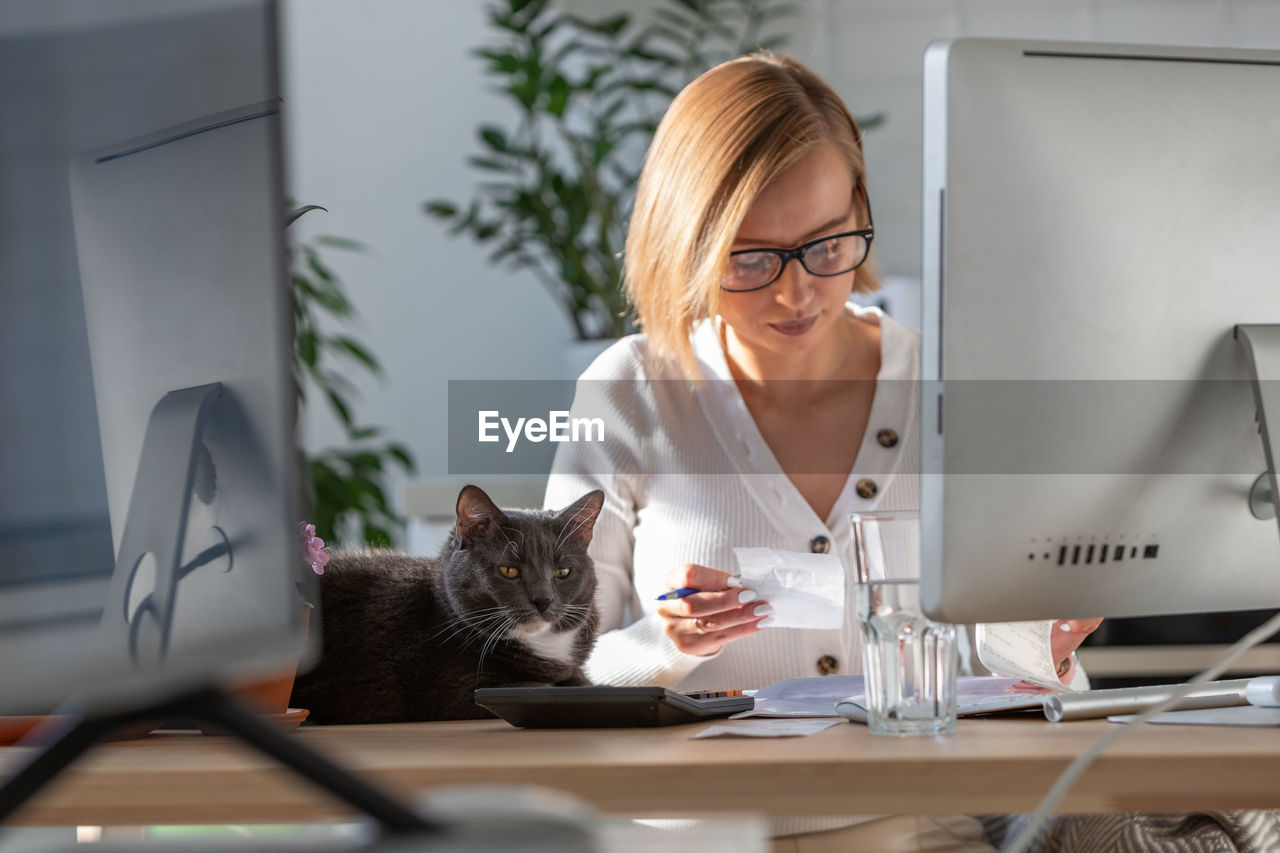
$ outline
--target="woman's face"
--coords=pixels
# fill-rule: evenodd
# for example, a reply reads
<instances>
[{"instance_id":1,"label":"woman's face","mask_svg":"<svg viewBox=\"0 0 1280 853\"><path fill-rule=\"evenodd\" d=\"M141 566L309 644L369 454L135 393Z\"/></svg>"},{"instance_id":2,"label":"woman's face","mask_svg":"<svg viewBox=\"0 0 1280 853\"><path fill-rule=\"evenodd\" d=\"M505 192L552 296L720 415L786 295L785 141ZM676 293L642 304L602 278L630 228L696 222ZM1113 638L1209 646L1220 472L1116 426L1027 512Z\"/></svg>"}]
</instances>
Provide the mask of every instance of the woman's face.
<instances>
[{"instance_id":1,"label":"woman's face","mask_svg":"<svg viewBox=\"0 0 1280 853\"><path fill-rule=\"evenodd\" d=\"M719 313L729 328L730 350L758 361L816 351L832 338L852 289L856 271L830 277L813 276L794 258L787 263L779 278L765 288L747 292L721 292ZM762 248L794 248L815 239L864 226L848 165L832 145L818 148L777 177L762 192L743 221L731 250Z\"/></svg>"}]
</instances>

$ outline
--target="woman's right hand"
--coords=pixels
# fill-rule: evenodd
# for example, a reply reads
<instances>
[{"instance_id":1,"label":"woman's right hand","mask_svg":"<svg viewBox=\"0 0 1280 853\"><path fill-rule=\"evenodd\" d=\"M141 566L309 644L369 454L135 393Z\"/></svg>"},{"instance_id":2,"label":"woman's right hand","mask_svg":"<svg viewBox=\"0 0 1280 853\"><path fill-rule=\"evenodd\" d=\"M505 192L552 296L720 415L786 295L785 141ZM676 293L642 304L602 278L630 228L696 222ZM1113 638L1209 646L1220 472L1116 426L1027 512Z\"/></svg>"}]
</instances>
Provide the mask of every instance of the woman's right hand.
<instances>
[{"instance_id":1,"label":"woman's right hand","mask_svg":"<svg viewBox=\"0 0 1280 853\"><path fill-rule=\"evenodd\" d=\"M679 599L662 602L656 611L665 622L665 631L681 651L688 654L705 656L715 654L727 643L761 631L761 623L773 609L767 603L758 600L753 590L728 587L728 581L733 576L726 572L694 564L686 564L667 573L666 580L669 589L694 588L702 591Z\"/></svg>"}]
</instances>

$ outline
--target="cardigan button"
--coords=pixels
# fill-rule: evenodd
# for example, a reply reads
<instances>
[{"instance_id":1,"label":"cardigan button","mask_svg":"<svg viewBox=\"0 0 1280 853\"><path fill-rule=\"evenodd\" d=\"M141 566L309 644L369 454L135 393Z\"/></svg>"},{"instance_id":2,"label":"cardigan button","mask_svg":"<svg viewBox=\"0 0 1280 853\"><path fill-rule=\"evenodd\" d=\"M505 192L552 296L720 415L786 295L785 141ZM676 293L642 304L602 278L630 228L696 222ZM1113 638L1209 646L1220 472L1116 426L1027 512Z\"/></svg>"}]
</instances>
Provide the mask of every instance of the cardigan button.
<instances>
[{"instance_id":1,"label":"cardigan button","mask_svg":"<svg viewBox=\"0 0 1280 853\"><path fill-rule=\"evenodd\" d=\"M839 663L837 659L830 655L824 655L816 661L817 669L821 675L828 675L837 673L839 669Z\"/></svg>"},{"instance_id":2,"label":"cardigan button","mask_svg":"<svg viewBox=\"0 0 1280 853\"><path fill-rule=\"evenodd\" d=\"M877 434L877 441L879 445L885 448L893 448L898 444L899 438L897 432L891 429L881 429Z\"/></svg>"},{"instance_id":3,"label":"cardigan button","mask_svg":"<svg viewBox=\"0 0 1280 853\"><path fill-rule=\"evenodd\" d=\"M827 554L830 550L830 540L827 536L821 535L817 535L809 543L810 549L812 553L821 554Z\"/></svg>"},{"instance_id":4,"label":"cardigan button","mask_svg":"<svg viewBox=\"0 0 1280 853\"><path fill-rule=\"evenodd\" d=\"M857 482L856 487L856 491L859 496L864 499L869 499L874 498L878 491L878 486L874 480L868 479L862 479Z\"/></svg>"}]
</instances>

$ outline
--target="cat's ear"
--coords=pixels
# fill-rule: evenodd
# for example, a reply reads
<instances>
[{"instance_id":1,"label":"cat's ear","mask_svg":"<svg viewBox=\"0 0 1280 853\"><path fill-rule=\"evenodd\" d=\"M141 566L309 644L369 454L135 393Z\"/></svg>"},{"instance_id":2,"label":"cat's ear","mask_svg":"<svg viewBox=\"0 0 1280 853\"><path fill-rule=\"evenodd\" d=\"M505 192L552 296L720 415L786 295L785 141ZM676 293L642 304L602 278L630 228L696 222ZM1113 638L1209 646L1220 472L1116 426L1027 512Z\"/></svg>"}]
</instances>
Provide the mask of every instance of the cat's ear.
<instances>
[{"instance_id":1,"label":"cat's ear","mask_svg":"<svg viewBox=\"0 0 1280 853\"><path fill-rule=\"evenodd\" d=\"M563 527L558 541L574 549L585 552L592 539L593 529L604 501L604 493L599 489L585 495L557 515L556 519Z\"/></svg>"},{"instance_id":2,"label":"cat's ear","mask_svg":"<svg viewBox=\"0 0 1280 853\"><path fill-rule=\"evenodd\" d=\"M461 491L457 499L456 512L457 519L456 530L457 539L463 547L469 547L476 541L490 535L500 526L510 524L509 520L481 488L473 485L466 485Z\"/></svg>"}]
</instances>

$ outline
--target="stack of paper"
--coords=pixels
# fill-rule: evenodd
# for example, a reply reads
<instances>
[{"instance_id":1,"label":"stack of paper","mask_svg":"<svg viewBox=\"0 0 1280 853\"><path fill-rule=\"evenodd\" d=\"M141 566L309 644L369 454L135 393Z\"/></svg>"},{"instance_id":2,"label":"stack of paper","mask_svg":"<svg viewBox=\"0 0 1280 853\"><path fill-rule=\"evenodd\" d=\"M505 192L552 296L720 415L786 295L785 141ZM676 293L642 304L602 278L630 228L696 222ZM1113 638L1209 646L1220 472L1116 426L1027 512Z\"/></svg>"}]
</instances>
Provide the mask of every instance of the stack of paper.
<instances>
[{"instance_id":1,"label":"stack of paper","mask_svg":"<svg viewBox=\"0 0 1280 853\"><path fill-rule=\"evenodd\" d=\"M749 717L855 717L855 712L852 706L861 707L865 689L864 675L845 676L827 676L787 679L762 688L754 694L755 705L752 710L733 715L733 719ZM1049 692L1016 687L1020 680L1013 678L960 676L957 687L957 714L964 716L1020 709L1043 709L1043 697Z\"/></svg>"}]
</instances>

